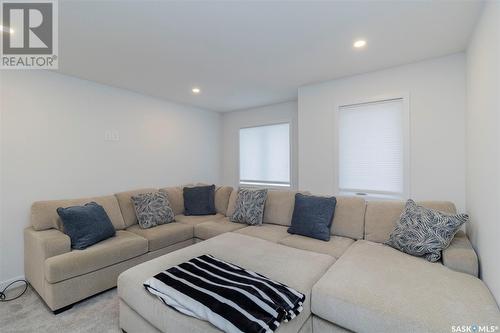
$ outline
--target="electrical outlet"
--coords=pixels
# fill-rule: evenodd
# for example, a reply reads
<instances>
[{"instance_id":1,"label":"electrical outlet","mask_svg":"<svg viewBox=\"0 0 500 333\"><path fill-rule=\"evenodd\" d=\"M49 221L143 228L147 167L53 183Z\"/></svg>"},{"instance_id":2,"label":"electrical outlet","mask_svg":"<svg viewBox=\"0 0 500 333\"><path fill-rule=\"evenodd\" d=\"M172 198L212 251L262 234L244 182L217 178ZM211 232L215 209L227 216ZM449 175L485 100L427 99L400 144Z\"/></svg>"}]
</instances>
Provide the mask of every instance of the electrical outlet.
<instances>
[{"instance_id":1,"label":"electrical outlet","mask_svg":"<svg viewBox=\"0 0 500 333\"><path fill-rule=\"evenodd\" d=\"M104 140L107 141L120 141L119 134L118 130L105 130L104 136Z\"/></svg>"}]
</instances>

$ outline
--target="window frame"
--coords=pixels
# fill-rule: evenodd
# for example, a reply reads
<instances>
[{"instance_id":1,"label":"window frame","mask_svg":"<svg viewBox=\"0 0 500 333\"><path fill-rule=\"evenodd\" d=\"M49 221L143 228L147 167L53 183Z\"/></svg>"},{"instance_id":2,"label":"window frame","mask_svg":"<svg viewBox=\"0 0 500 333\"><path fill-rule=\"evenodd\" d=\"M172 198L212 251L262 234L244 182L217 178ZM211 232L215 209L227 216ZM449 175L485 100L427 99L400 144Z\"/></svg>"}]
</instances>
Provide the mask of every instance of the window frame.
<instances>
[{"instance_id":1,"label":"window frame","mask_svg":"<svg viewBox=\"0 0 500 333\"><path fill-rule=\"evenodd\" d=\"M294 170L293 163L293 122L291 121L279 121L277 122L268 122L257 124L253 124L249 126L242 126L238 128L237 158L238 159L237 163L238 185L242 187L253 188L265 188L288 189L293 189L295 185L293 179L293 174ZM286 123L289 127L289 183L281 182L272 182L253 180L241 180L241 159L240 151L241 153L240 144L240 131L244 129L273 126L278 125L282 125Z\"/></svg>"},{"instance_id":2,"label":"window frame","mask_svg":"<svg viewBox=\"0 0 500 333\"><path fill-rule=\"evenodd\" d=\"M363 197L368 200L395 200L407 199L411 197L411 166L410 162L411 152L411 134L410 95L407 91L402 93L394 93L375 96L362 98L354 98L350 100L346 100L336 104L334 109L335 127L336 130L335 143L336 168L334 178L336 181L336 193L343 195ZM398 193L383 191L378 191L359 189L340 189L340 183L340 121L339 115L341 107L350 107L358 105L368 104L380 102L385 102L399 99L402 101L403 123L402 122L403 138L403 193Z\"/></svg>"}]
</instances>

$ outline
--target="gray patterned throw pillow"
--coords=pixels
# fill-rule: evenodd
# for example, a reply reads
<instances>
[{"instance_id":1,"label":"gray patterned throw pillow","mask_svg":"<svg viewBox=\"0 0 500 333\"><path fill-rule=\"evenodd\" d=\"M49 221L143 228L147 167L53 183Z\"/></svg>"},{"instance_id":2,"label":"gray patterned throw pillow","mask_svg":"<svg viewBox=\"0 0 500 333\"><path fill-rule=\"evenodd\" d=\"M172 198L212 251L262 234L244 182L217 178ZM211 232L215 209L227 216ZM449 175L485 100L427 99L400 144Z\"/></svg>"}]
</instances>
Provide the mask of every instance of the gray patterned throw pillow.
<instances>
[{"instance_id":1,"label":"gray patterned throw pillow","mask_svg":"<svg viewBox=\"0 0 500 333\"><path fill-rule=\"evenodd\" d=\"M174 221L174 213L171 207L166 192L154 192L150 193L140 194L136 196L132 196L131 200L134 206L139 225L141 228L145 229Z\"/></svg>"},{"instance_id":2,"label":"gray patterned throw pillow","mask_svg":"<svg viewBox=\"0 0 500 333\"><path fill-rule=\"evenodd\" d=\"M264 207L267 196L267 189L252 189L240 188L238 191L238 196L236 201L235 210L231 218L231 221L241 223L245 223L249 225L258 225L262 224L263 220Z\"/></svg>"},{"instance_id":3,"label":"gray patterned throw pillow","mask_svg":"<svg viewBox=\"0 0 500 333\"><path fill-rule=\"evenodd\" d=\"M411 255L418 256L424 256L428 261L435 262L441 258L441 251L447 248L462 224L468 221L469 217L467 214L460 214L452 215L443 213L436 210L426 208L418 205L412 200L408 200L404 210L395 228L386 244L396 249Z\"/></svg>"}]
</instances>

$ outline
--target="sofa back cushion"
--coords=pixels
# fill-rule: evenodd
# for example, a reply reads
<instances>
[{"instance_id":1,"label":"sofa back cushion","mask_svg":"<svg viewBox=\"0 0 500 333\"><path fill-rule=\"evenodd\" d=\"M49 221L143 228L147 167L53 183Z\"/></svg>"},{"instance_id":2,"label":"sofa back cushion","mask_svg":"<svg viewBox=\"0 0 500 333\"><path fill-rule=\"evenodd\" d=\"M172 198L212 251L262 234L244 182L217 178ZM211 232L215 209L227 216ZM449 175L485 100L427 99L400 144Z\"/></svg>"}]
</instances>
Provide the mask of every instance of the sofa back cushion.
<instances>
[{"instance_id":1,"label":"sofa back cushion","mask_svg":"<svg viewBox=\"0 0 500 333\"><path fill-rule=\"evenodd\" d=\"M391 233L394 229L396 224L400 217L405 205L405 201L368 201L367 204L365 219L365 230L364 239L375 242L382 243L388 240ZM423 201L416 204L433 209L446 213L451 214L456 214L456 209L454 204L450 202L438 201Z\"/></svg>"},{"instance_id":2,"label":"sofa back cushion","mask_svg":"<svg viewBox=\"0 0 500 333\"><path fill-rule=\"evenodd\" d=\"M295 195L299 191L285 190L269 190L268 192L264 210L264 217L263 222L266 223L276 224L286 226L290 226L294 208L295 199Z\"/></svg>"},{"instance_id":3,"label":"sofa back cushion","mask_svg":"<svg viewBox=\"0 0 500 333\"><path fill-rule=\"evenodd\" d=\"M115 194L116 198L118 201L121 212L122 213L124 222L126 227L129 227L133 225L138 223L138 222L134 206L132 202L131 197L141 194L148 193L156 192L158 190L154 188L143 188L143 189L121 192Z\"/></svg>"},{"instance_id":4,"label":"sofa back cushion","mask_svg":"<svg viewBox=\"0 0 500 333\"><path fill-rule=\"evenodd\" d=\"M216 215L215 204L215 185L205 185L203 186L192 186L194 187L187 186L183 188L184 208L184 215L190 216Z\"/></svg>"},{"instance_id":5,"label":"sofa back cushion","mask_svg":"<svg viewBox=\"0 0 500 333\"><path fill-rule=\"evenodd\" d=\"M116 230L121 230L126 228L125 222L121 212L119 204L116 197L112 195L107 196L62 200L39 201L34 203L31 208L31 224L34 229L38 231L54 228L55 229L63 230L62 222L57 212L57 208L83 205L90 202L95 202L104 208L113 225Z\"/></svg>"},{"instance_id":6,"label":"sofa back cushion","mask_svg":"<svg viewBox=\"0 0 500 333\"><path fill-rule=\"evenodd\" d=\"M228 205L225 215L226 217L230 217L233 215L236 208L236 202L238 195L238 190L233 190L229 196Z\"/></svg>"},{"instance_id":7,"label":"sofa back cushion","mask_svg":"<svg viewBox=\"0 0 500 333\"><path fill-rule=\"evenodd\" d=\"M354 239L363 239L364 233L364 221L365 217L366 203L363 198L351 196L336 196L337 202L333 221L331 229L331 234L333 235L347 237Z\"/></svg>"},{"instance_id":8,"label":"sofa back cushion","mask_svg":"<svg viewBox=\"0 0 500 333\"><path fill-rule=\"evenodd\" d=\"M226 215L228 209L229 199L233 191L233 188L229 186L220 186L215 188L215 204L216 212L221 214Z\"/></svg>"},{"instance_id":9,"label":"sofa back cushion","mask_svg":"<svg viewBox=\"0 0 500 333\"><path fill-rule=\"evenodd\" d=\"M159 191L167 193L168 198L170 205L173 210L175 215L183 214L184 212L184 207L183 190L181 186L171 186L173 187L168 187L160 188Z\"/></svg>"}]
</instances>

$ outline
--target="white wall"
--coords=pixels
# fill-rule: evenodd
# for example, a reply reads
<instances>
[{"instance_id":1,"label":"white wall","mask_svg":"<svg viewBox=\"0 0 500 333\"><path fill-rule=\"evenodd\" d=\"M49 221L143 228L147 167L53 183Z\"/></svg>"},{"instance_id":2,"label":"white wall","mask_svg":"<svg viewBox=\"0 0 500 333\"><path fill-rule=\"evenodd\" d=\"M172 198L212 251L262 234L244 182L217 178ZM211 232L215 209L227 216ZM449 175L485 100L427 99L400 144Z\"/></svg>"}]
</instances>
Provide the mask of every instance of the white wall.
<instances>
[{"instance_id":1,"label":"white wall","mask_svg":"<svg viewBox=\"0 0 500 333\"><path fill-rule=\"evenodd\" d=\"M220 181L220 162L221 116L217 113L171 103L118 89L45 71L2 71L1 108L2 125L1 129L2 145L2 185L1 192L3 208L0 224L2 231L0 242L2 257L0 282L23 274L23 228L29 224L30 204L36 200L80 197L109 194L141 187L172 185L196 181L215 183ZM120 141L104 141L104 132L108 129L119 130Z\"/></svg>"},{"instance_id":2,"label":"white wall","mask_svg":"<svg viewBox=\"0 0 500 333\"><path fill-rule=\"evenodd\" d=\"M291 167L292 186L297 185L297 102L293 101L240 111L224 113L222 117L223 121L223 161L222 165L223 169L223 183L237 188L239 181L239 128L256 126L275 123L290 122L292 127L292 135L291 146L292 144L291 158L292 162Z\"/></svg>"},{"instance_id":3,"label":"white wall","mask_svg":"<svg viewBox=\"0 0 500 333\"><path fill-rule=\"evenodd\" d=\"M465 209L465 61L464 54L457 54L441 58L312 85L300 87L298 97L299 169L299 188L321 194L336 193L338 189L337 172L338 166L336 146L336 106L390 96L404 94L409 94L410 120L410 194L412 198L431 200L449 200L454 202L460 211Z\"/></svg>"},{"instance_id":4,"label":"white wall","mask_svg":"<svg viewBox=\"0 0 500 333\"><path fill-rule=\"evenodd\" d=\"M490 2L485 7L467 51L467 97L468 101L466 118L467 128L467 171L466 175L467 183L467 210L471 217L471 223L467 229L469 236L479 255L481 276L500 303L500 267L498 257L500 253L500 156L500 25L500 3Z\"/></svg>"}]
</instances>

